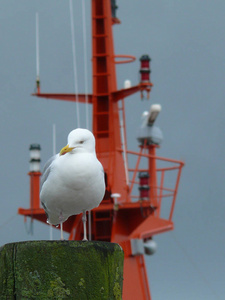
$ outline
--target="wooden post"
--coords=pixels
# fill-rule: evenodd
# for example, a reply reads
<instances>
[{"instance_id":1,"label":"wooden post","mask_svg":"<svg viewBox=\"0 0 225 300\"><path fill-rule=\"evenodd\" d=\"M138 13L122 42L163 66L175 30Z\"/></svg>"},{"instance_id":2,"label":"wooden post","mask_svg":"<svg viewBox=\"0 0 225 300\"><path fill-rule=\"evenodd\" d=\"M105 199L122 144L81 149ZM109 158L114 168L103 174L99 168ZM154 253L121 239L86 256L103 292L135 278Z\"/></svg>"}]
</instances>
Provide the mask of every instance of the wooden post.
<instances>
[{"instance_id":1,"label":"wooden post","mask_svg":"<svg viewBox=\"0 0 225 300\"><path fill-rule=\"evenodd\" d=\"M122 299L123 261L123 250L118 244L112 243L94 241L90 242L76 241L28 241L24 242L6 244L0 248L0 299L77 299L81 300L90 299L94 300L105 299L113 299L117 300Z\"/></svg>"}]
</instances>

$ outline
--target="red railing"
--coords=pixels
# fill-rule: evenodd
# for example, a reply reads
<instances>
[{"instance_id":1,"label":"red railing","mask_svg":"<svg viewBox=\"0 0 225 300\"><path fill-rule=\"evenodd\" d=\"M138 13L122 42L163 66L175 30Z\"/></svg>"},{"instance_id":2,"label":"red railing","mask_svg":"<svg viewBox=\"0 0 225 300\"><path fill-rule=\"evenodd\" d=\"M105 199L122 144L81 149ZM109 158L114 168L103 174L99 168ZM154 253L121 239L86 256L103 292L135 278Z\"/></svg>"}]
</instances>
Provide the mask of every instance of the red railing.
<instances>
[{"instance_id":1,"label":"red railing","mask_svg":"<svg viewBox=\"0 0 225 300\"><path fill-rule=\"evenodd\" d=\"M161 157L147 153L145 153L147 149L148 152L150 147L155 147L153 146L146 146L148 147L140 146L140 152L126 151L129 156L128 159L132 156L136 156L136 162L134 168L127 168L131 178L129 182L129 201L133 202L141 199L138 187L139 187L139 182L138 178L139 172L148 172L149 176L155 177L154 181L149 180L149 188L151 191L149 194L149 198L148 200L150 204L157 203L157 205L155 208L155 216L167 219L170 221L172 220L178 189L182 168L185 162L172 159ZM151 161L156 166L155 171L156 174L151 174L152 170L150 165ZM165 206L165 210L162 215L163 206L166 198L170 198L172 202L167 201ZM163 166L157 167L159 163L164 165ZM144 163L144 167L140 166ZM164 214L168 214L165 218ZM134 162L133 158L131 162ZM148 168L145 168L147 164Z\"/></svg>"}]
</instances>

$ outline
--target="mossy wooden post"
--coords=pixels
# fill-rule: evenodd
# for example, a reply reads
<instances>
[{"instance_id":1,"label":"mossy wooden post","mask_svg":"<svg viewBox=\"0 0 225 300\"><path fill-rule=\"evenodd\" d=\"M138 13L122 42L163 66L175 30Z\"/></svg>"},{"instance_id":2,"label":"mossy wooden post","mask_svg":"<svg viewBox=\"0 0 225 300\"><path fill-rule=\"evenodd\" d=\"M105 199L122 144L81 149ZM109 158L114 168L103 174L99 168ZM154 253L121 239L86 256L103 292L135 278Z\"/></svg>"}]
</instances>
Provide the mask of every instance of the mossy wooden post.
<instances>
[{"instance_id":1,"label":"mossy wooden post","mask_svg":"<svg viewBox=\"0 0 225 300\"><path fill-rule=\"evenodd\" d=\"M0 248L0 299L43 299L76 299L80 300L87 299L95 300L106 299L122 299L123 265L123 251L118 244L102 242L55 241L30 241L7 244Z\"/></svg>"}]
</instances>

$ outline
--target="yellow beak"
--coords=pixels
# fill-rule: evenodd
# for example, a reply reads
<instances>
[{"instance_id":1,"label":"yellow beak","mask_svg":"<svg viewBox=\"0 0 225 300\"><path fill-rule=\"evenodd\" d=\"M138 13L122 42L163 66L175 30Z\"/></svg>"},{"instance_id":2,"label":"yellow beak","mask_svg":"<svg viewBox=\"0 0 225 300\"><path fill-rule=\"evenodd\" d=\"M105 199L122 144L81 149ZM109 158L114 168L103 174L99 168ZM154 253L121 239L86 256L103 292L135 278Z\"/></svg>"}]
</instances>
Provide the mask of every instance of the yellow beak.
<instances>
[{"instance_id":1,"label":"yellow beak","mask_svg":"<svg viewBox=\"0 0 225 300\"><path fill-rule=\"evenodd\" d=\"M72 151L75 147L69 147L69 145L67 145L61 149L59 154L62 155L66 154L67 153Z\"/></svg>"}]
</instances>

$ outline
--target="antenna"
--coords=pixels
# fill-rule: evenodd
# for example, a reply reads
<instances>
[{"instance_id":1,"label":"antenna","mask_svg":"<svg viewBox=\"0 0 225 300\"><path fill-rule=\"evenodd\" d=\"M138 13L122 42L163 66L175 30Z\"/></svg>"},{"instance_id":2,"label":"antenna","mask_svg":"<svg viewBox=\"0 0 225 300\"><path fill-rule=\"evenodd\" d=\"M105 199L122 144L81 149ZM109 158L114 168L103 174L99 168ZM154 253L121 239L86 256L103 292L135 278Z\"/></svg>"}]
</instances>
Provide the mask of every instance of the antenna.
<instances>
[{"instance_id":1,"label":"antenna","mask_svg":"<svg viewBox=\"0 0 225 300\"><path fill-rule=\"evenodd\" d=\"M53 124L52 131L53 137L53 141L52 139L53 143L53 156L56 155L56 126L57 125ZM49 226L50 226L49 233L50 237L48 238L51 240L53 240L53 227L50 223Z\"/></svg>"},{"instance_id":2,"label":"antenna","mask_svg":"<svg viewBox=\"0 0 225 300\"><path fill-rule=\"evenodd\" d=\"M36 81L37 89L37 93L40 93L40 68L39 51L39 16L37 12L36 13Z\"/></svg>"},{"instance_id":3,"label":"antenna","mask_svg":"<svg viewBox=\"0 0 225 300\"><path fill-rule=\"evenodd\" d=\"M72 0L70 0L69 4L70 12L71 33L72 45L73 64L74 78L75 99L76 104L77 116L77 126L80 127L79 107L78 96L78 79L77 72L76 55L76 51L75 36L74 27L73 10L73 5Z\"/></svg>"},{"instance_id":4,"label":"antenna","mask_svg":"<svg viewBox=\"0 0 225 300\"><path fill-rule=\"evenodd\" d=\"M84 73L85 91L85 99L86 117L86 128L89 129L88 111L88 86L87 69L87 46L86 39L87 41L86 24L85 6L85 0L82 0L82 11L83 29L83 41L84 59Z\"/></svg>"}]
</instances>

